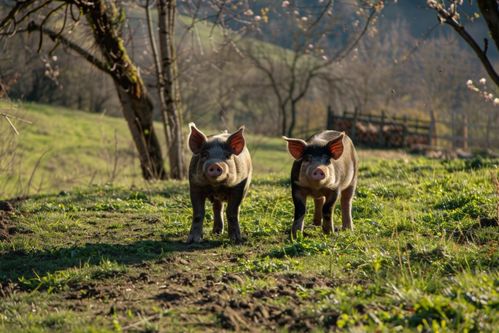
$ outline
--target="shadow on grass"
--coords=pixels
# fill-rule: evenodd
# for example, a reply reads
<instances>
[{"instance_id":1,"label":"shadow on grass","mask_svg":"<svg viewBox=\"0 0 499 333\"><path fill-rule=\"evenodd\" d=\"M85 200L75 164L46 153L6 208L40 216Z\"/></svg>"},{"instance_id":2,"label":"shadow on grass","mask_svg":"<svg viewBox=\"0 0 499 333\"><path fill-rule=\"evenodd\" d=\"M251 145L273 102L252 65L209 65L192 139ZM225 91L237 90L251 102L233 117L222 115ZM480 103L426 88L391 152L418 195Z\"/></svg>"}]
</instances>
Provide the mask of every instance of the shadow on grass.
<instances>
[{"instance_id":1,"label":"shadow on grass","mask_svg":"<svg viewBox=\"0 0 499 333\"><path fill-rule=\"evenodd\" d=\"M291 183L289 178L285 178L276 176L275 178L265 177L267 178L257 178L252 180L252 185L261 186L269 186L286 187L286 188L291 186Z\"/></svg>"},{"instance_id":2,"label":"shadow on grass","mask_svg":"<svg viewBox=\"0 0 499 333\"><path fill-rule=\"evenodd\" d=\"M95 185L84 189L76 189L68 191L61 191L57 193L52 193L34 194L27 196L17 197L5 200L13 204L17 204L27 200L42 200L65 201L70 201L73 203L77 203L104 198L108 198L126 200L147 200L152 196L161 196L166 198L177 197L183 195L188 195L189 191L188 183L184 182L169 182L160 187L150 188L140 188L136 189L132 188L116 187L103 185L99 186Z\"/></svg>"},{"instance_id":3,"label":"shadow on grass","mask_svg":"<svg viewBox=\"0 0 499 333\"><path fill-rule=\"evenodd\" d=\"M31 278L40 275L40 276L73 267L79 267L87 263L95 266L105 259L121 264L128 265L138 264L143 262L173 255L180 252L190 252L214 248L222 245L223 241L205 241L199 244L187 244L178 240L173 240L165 239L163 240L142 240L127 244L89 243L82 245L52 250L37 251L28 253L21 251L14 251L0 256L0 282L4 282L11 281L16 282L20 277Z\"/></svg>"}]
</instances>

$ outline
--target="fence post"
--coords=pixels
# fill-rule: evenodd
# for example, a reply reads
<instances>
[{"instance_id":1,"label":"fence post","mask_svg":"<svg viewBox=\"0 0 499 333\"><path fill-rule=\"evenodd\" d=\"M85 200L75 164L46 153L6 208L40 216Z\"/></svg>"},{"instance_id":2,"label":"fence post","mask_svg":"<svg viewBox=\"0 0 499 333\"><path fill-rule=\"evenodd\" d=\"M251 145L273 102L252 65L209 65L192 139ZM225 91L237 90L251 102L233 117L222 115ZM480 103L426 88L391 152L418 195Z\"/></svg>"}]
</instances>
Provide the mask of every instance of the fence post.
<instances>
[{"instance_id":1,"label":"fence post","mask_svg":"<svg viewBox=\"0 0 499 333\"><path fill-rule=\"evenodd\" d=\"M383 110L381 116L380 129L378 135L378 145L381 147L385 146L384 133L383 131L385 123L385 113Z\"/></svg>"},{"instance_id":2,"label":"fence post","mask_svg":"<svg viewBox=\"0 0 499 333\"><path fill-rule=\"evenodd\" d=\"M463 140L462 146L463 150L467 151L468 149L468 115L465 113L464 112L463 119L462 141Z\"/></svg>"},{"instance_id":3,"label":"fence post","mask_svg":"<svg viewBox=\"0 0 499 333\"><path fill-rule=\"evenodd\" d=\"M433 111L432 109L430 113L431 121L430 119L429 137L429 141L430 147L437 146L438 146L436 131L436 119Z\"/></svg>"},{"instance_id":4,"label":"fence post","mask_svg":"<svg viewBox=\"0 0 499 333\"><path fill-rule=\"evenodd\" d=\"M327 128L328 130L332 130L334 125L334 115L330 104L329 106L328 104L327 109Z\"/></svg>"},{"instance_id":5,"label":"fence post","mask_svg":"<svg viewBox=\"0 0 499 333\"><path fill-rule=\"evenodd\" d=\"M356 139L356 126L358 113L358 109L359 108L355 107L352 121L351 136L352 139L355 143Z\"/></svg>"},{"instance_id":6,"label":"fence post","mask_svg":"<svg viewBox=\"0 0 499 333\"><path fill-rule=\"evenodd\" d=\"M404 115L403 118L403 133L402 146L403 148L407 147L407 142L408 130L407 119L407 115Z\"/></svg>"},{"instance_id":7,"label":"fence post","mask_svg":"<svg viewBox=\"0 0 499 333\"><path fill-rule=\"evenodd\" d=\"M492 113L490 109L487 113L488 113L487 119L486 132L486 148L489 149L490 149L490 130L492 122L492 116L491 118Z\"/></svg>"}]
</instances>

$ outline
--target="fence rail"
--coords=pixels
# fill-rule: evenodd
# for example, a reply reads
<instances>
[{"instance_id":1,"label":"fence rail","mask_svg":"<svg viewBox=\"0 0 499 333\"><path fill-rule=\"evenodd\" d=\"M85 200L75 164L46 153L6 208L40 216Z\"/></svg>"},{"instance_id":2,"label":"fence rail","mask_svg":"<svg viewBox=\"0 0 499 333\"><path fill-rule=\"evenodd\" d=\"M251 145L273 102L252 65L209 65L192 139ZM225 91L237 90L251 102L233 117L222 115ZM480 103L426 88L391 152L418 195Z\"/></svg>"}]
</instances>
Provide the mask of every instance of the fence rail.
<instances>
[{"instance_id":1,"label":"fence rail","mask_svg":"<svg viewBox=\"0 0 499 333\"><path fill-rule=\"evenodd\" d=\"M440 148L446 147L461 148L467 151L470 145L476 148L498 149L499 145L498 137L499 127L491 123L480 123L474 122L468 123L467 116L461 123L446 121L431 121L405 116L395 116L387 115L383 112L379 114L363 114L347 111L340 115L335 115L329 106L327 112L327 128L346 132L354 141L357 145L370 147L389 148L411 148L415 146L424 146ZM324 128L305 130L295 134L301 137L306 137L325 129ZM482 137L471 137L467 134L472 131L483 131ZM447 127L451 134L437 133L442 126Z\"/></svg>"},{"instance_id":2,"label":"fence rail","mask_svg":"<svg viewBox=\"0 0 499 333\"><path fill-rule=\"evenodd\" d=\"M374 147L386 147L399 148L410 147L416 145L430 145L434 128L431 122L419 120L415 118L387 116L383 112L381 115L369 114L359 114L355 112L346 112L342 115L334 115L330 108L328 108L328 128L346 132L356 144Z\"/></svg>"}]
</instances>

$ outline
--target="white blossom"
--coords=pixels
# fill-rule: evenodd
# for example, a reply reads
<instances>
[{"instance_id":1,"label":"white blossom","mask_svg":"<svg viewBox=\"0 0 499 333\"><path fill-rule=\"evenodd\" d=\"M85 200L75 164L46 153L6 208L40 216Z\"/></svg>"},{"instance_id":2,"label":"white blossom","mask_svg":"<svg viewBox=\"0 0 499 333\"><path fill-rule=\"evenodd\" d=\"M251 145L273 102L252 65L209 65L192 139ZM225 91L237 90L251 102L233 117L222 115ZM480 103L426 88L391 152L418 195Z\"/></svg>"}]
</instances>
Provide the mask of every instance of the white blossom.
<instances>
[{"instance_id":1,"label":"white blossom","mask_svg":"<svg viewBox=\"0 0 499 333\"><path fill-rule=\"evenodd\" d=\"M485 78L481 78L479 81L480 84L485 85L486 83L486 79Z\"/></svg>"},{"instance_id":2,"label":"white blossom","mask_svg":"<svg viewBox=\"0 0 499 333\"><path fill-rule=\"evenodd\" d=\"M427 0L427 5L431 8L436 8L438 5L437 1L435 0Z\"/></svg>"},{"instance_id":3,"label":"white blossom","mask_svg":"<svg viewBox=\"0 0 499 333\"><path fill-rule=\"evenodd\" d=\"M285 8L287 8L290 4L290 2L288 1L283 1L282 3L282 7Z\"/></svg>"}]
</instances>

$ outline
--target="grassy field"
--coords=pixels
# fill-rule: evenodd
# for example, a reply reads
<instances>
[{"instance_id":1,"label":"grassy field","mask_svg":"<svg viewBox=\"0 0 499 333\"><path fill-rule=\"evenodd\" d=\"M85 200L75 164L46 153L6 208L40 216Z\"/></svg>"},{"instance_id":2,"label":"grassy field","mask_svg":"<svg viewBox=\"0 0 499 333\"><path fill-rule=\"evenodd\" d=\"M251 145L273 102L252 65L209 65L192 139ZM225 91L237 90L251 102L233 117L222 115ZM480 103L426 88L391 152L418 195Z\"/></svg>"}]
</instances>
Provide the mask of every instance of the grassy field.
<instances>
[{"instance_id":1,"label":"grassy field","mask_svg":"<svg viewBox=\"0 0 499 333\"><path fill-rule=\"evenodd\" d=\"M113 141L99 140L100 133L112 134L115 129L126 152L126 129L121 119L100 118L98 125L92 125L98 116L32 105L21 113L35 123L22 129L17 144L27 166L26 175L45 148L53 152L42 161L37 172L45 174L42 188L26 198L11 201L15 210L0 215L0 332L169 332L190 331L217 332L223 330L260 331L352 331L495 332L499 326L499 294L497 205L499 201L491 175L498 175L499 160L484 159L440 161L411 156L400 152L362 151L359 184L353 207L355 230L324 237L311 223L311 210L307 216L304 236L295 241L288 240L293 213L288 175L291 162L280 139L249 136L256 173L249 195L242 205L241 222L246 241L241 245L231 245L226 233L219 237L211 236L211 212L205 223L205 242L198 245L184 245L190 225L191 212L187 182L144 183L137 178L137 165L120 164L120 172L111 183L108 179L108 164L99 151L112 150ZM83 175L80 182L63 181L77 175L76 166ZM337 206L334 219L340 217ZM0 180L8 181L4 174Z\"/></svg>"},{"instance_id":2,"label":"grassy field","mask_svg":"<svg viewBox=\"0 0 499 333\"><path fill-rule=\"evenodd\" d=\"M64 108L37 104L9 104L0 100L0 110L32 122L29 124L13 120L20 134L16 136L5 119L0 117L0 198L12 197L21 195L56 192L77 187L86 187L94 185L145 186L150 185L143 182L136 152L125 121L121 118L116 118L70 110ZM281 138L271 138L251 135L251 129L247 129L249 136L249 147L253 153L255 173L280 173L288 169L289 159ZM158 123L155 128L161 142L164 143L163 128ZM200 128L209 135L218 131ZM189 131L185 125L185 137Z\"/></svg>"}]
</instances>

